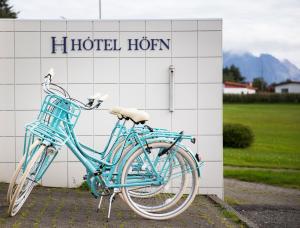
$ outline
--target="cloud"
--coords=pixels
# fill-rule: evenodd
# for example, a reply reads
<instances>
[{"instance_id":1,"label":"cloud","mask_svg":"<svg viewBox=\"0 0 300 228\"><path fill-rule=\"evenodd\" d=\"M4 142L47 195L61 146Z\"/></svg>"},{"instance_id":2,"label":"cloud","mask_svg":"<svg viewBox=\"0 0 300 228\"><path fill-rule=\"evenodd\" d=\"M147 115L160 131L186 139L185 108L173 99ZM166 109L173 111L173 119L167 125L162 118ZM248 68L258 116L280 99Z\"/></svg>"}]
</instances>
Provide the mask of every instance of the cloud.
<instances>
[{"instance_id":1,"label":"cloud","mask_svg":"<svg viewBox=\"0 0 300 228\"><path fill-rule=\"evenodd\" d=\"M300 33L300 0L261 0L257 1L249 0L212 0L208 1L192 0L106 0L102 0L102 18L107 19L142 19L165 18L223 18L224 36L223 45L225 50L242 50L257 53L270 53L282 59L287 58L300 67L300 41L299 37ZM52 19L58 19L63 16L68 19L98 19L99 13L98 0L13 0L11 2L17 11L21 11L19 18Z\"/></svg>"}]
</instances>

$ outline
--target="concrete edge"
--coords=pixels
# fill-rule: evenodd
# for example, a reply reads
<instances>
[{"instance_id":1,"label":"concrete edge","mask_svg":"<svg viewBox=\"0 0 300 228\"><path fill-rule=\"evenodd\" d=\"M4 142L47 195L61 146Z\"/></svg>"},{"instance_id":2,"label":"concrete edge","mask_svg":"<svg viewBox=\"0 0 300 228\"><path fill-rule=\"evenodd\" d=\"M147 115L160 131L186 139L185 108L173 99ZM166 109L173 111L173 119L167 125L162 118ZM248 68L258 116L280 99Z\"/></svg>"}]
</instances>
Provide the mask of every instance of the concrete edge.
<instances>
[{"instance_id":1,"label":"concrete edge","mask_svg":"<svg viewBox=\"0 0 300 228\"><path fill-rule=\"evenodd\" d=\"M258 228L258 227L255 223L251 221L247 218L241 214L228 204L220 199L215 195L206 195L208 199L212 201L214 203L218 205L226 210L235 214L241 221L244 225L250 228Z\"/></svg>"}]
</instances>

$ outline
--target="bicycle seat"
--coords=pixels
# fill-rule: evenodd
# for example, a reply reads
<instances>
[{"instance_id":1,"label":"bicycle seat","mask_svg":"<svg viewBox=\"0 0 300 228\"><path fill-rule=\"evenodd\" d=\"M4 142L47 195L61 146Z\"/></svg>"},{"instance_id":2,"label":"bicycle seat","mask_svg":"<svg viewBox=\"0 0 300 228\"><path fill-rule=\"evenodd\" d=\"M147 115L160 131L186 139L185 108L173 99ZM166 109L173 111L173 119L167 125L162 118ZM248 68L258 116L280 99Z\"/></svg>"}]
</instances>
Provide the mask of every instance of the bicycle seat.
<instances>
[{"instance_id":1,"label":"bicycle seat","mask_svg":"<svg viewBox=\"0 0 300 228\"><path fill-rule=\"evenodd\" d=\"M144 111L138 110L135 108L114 107L113 107L110 111L111 114L116 115L120 118L127 118L131 120L135 123L137 124L139 123L143 123L149 120L150 118L149 114Z\"/></svg>"}]
</instances>

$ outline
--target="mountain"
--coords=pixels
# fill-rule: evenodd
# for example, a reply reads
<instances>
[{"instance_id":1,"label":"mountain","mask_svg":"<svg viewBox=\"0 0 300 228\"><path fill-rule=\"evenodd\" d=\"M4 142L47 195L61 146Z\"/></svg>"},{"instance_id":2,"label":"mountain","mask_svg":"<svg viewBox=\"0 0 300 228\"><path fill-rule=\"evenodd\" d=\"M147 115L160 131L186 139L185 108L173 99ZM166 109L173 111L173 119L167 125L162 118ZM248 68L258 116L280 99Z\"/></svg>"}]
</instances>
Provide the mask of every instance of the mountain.
<instances>
[{"instance_id":1,"label":"mountain","mask_svg":"<svg viewBox=\"0 0 300 228\"><path fill-rule=\"evenodd\" d=\"M248 52L239 54L230 52L224 52L223 57L223 64L225 68L233 64L239 68L242 75L246 77L246 81L251 81L257 77L263 77L267 83L271 83L276 82L276 83L284 81L288 79L294 80L296 81L300 81L300 69L290 62L291 61L285 60L281 61L269 54L262 54L258 57Z\"/></svg>"}]
</instances>

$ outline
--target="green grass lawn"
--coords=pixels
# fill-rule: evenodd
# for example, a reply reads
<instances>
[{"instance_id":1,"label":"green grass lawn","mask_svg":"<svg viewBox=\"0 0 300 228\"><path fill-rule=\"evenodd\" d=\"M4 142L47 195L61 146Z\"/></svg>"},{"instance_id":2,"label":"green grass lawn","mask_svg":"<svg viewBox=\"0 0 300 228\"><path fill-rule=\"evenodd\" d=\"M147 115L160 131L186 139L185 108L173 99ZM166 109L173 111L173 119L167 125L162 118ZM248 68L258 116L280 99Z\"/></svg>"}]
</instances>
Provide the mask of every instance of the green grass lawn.
<instances>
[{"instance_id":1,"label":"green grass lawn","mask_svg":"<svg viewBox=\"0 0 300 228\"><path fill-rule=\"evenodd\" d=\"M238 149L224 148L224 165L230 166L253 167L280 169L289 169L298 170L299 172L292 173L300 179L300 105L294 104L224 104L224 123L241 123L251 127L255 135L255 141L251 147L244 149ZM263 182L268 182L266 178L262 178L262 176L266 177L268 173L262 170L252 170L258 175L249 176L249 171L243 173L241 172L237 175L232 174L238 170L232 171L225 171L225 176L236 177L248 176L252 181L256 178L252 177L255 176ZM270 173L270 176L274 176L274 179L278 178L283 179L288 173L283 170L280 171L282 172ZM279 177L279 173L285 173ZM274 183L279 181L268 181Z\"/></svg>"}]
</instances>

